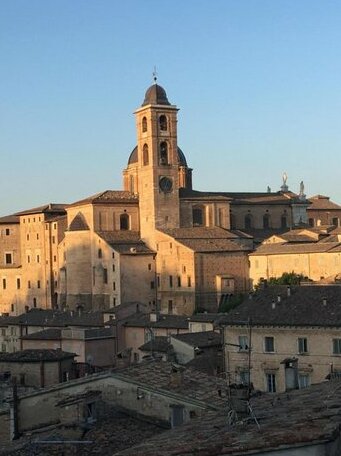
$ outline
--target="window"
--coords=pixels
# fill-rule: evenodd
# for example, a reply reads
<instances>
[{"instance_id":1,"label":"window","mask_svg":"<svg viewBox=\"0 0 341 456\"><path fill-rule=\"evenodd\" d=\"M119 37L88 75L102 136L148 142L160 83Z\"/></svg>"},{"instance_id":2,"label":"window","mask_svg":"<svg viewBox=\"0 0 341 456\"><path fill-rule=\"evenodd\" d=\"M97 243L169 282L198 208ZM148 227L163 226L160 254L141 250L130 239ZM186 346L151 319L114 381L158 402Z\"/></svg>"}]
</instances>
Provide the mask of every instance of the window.
<instances>
[{"instance_id":1,"label":"window","mask_svg":"<svg viewBox=\"0 0 341 456\"><path fill-rule=\"evenodd\" d=\"M30 290L31 286L31 283L29 279L28 283L28 287Z\"/></svg>"},{"instance_id":2,"label":"window","mask_svg":"<svg viewBox=\"0 0 341 456\"><path fill-rule=\"evenodd\" d=\"M298 380L299 389L301 389L306 388L310 386L310 376L307 374L303 374L299 373Z\"/></svg>"},{"instance_id":3,"label":"window","mask_svg":"<svg viewBox=\"0 0 341 456\"><path fill-rule=\"evenodd\" d=\"M181 287L181 278L179 275L177 278L177 286L180 287Z\"/></svg>"},{"instance_id":4,"label":"window","mask_svg":"<svg viewBox=\"0 0 341 456\"><path fill-rule=\"evenodd\" d=\"M17 289L20 289L21 285L21 281L20 278L18 278L16 279Z\"/></svg>"},{"instance_id":5,"label":"window","mask_svg":"<svg viewBox=\"0 0 341 456\"><path fill-rule=\"evenodd\" d=\"M301 354L308 353L308 349L307 338L305 338L301 337L303 338L298 338L298 352Z\"/></svg>"},{"instance_id":6,"label":"window","mask_svg":"<svg viewBox=\"0 0 341 456\"><path fill-rule=\"evenodd\" d=\"M251 229L252 227L252 216L249 214L247 214L244 219L244 225L245 229Z\"/></svg>"},{"instance_id":7,"label":"window","mask_svg":"<svg viewBox=\"0 0 341 456\"><path fill-rule=\"evenodd\" d=\"M55 223L54 222L53 229L56 229L57 228L57 224Z\"/></svg>"},{"instance_id":8,"label":"window","mask_svg":"<svg viewBox=\"0 0 341 456\"><path fill-rule=\"evenodd\" d=\"M153 289L155 288L155 284L154 281L151 281L150 284L150 288Z\"/></svg>"},{"instance_id":9,"label":"window","mask_svg":"<svg viewBox=\"0 0 341 456\"><path fill-rule=\"evenodd\" d=\"M108 271L105 267L103 270L103 280L104 284L107 284L108 282Z\"/></svg>"},{"instance_id":10,"label":"window","mask_svg":"<svg viewBox=\"0 0 341 456\"><path fill-rule=\"evenodd\" d=\"M11 229L7 228L5 230L5 235L8 236L10 235L10 230Z\"/></svg>"},{"instance_id":11,"label":"window","mask_svg":"<svg viewBox=\"0 0 341 456\"><path fill-rule=\"evenodd\" d=\"M113 250L112 255L113 260L115 257L115 252Z\"/></svg>"},{"instance_id":12,"label":"window","mask_svg":"<svg viewBox=\"0 0 341 456\"><path fill-rule=\"evenodd\" d=\"M265 337L264 340L264 346L265 352L274 352L274 338L272 337Z\"/></svg>"},{"instance_id":13,"label":"window","mask_svg":"<svg viewBox=\"0 0 341 456\"><path fill-rule=\"evenodd\" d=\"M250 376L248 371L244 370L246 371L242 371L239 373L240 383L244 385L248 385L249 383Z\"/></svg>"},{"instance_id":14,"label":"window","mask_svg":"<svg viewBox=\"0 0 341 456\"><path fill-rule=\"evenodd\" d=\"M159 289L160 285L160 275L157 275L157 286Z\"/></svg>"},{"instance_id":15,"label":"window","mask_svg":"<svg viewBox=\"0 0 341 456\"><path fill-rule=\"evenodd\" d=\"M231 229L236 229L236 218L234 214L230 213L230 225Z\"/></svg>"},{"instance_id":16,"label":"window","mask_svg":"<svg viewBox=\"0 0 341 456\"><path fill-rule=\"evenodd\" d=\"M167 165L168 163L168 146L166 142L161 142L160 144L159 161L160 165Z\"/></svg>"},{"instance_id":17,"label":"window","mask_svg":"<svg viewBox=\"0 0 341 456\"><path fill-rule=\"evenodd\" d=\"M40 256L38 255L37 254L36 259L37 263L41 262L40 261Z\"/></svg>"},{"instance_id":18,"label":"window","mask_svg":"<svg viewBox=\"0 0 341 456\"><path fill-rule=\"evenodd\" d=\"M115 264L113 264L112 267L112 271L115 272Z\"/></svg>"},{"instance_id":19,"label":"window","mask_svg":"<svg viewBox=\"0 0 341 456\"><path fill-rule=\"evenodd\" d=\"M117 283L113 282L113 289L115 292L116 288L116 284Z\"/></svg>"},{"instance_id":20,"label":"window","mask_svg":"<svg viewBox=\"0 0 341 456\"><path fill-rule=\"evenodd\" d=\"M142 152L143 158L143 165L145 166L149 164L149 154L148 145L146 144L144 144L143 149L143 154Z\"/></svg>"},{"instance_id":21,"label":"window","mask_svg":"<svg viewBox=\"0 0 341 456\"><path fill-rule=\"evenodd\" d=\"M314 227L314 219L313 218L309 218L308 222L309 226Z\"/></svg>"},{"instance_id":22,"label":"window","mask_svg":"<svg viewBox=\"0 0 341 456\"><path fill-rule=\"evenodd\" d=\"M120 230L129 230L129 218L128 214L121 214L120 217Z\"/></svg>"},{"instance_id":23,"label":"window","mask_svg":"<svg viewBox=\"0 0 341 456\"><path fill-rule=\"evenodd\" d=\"M36 239L39 240L39 234L37 233L36 235Z\"/></svg>"},{"instance_id":24,"label":"window","mask_svg":"<svg viewBox=\"0 0 341 456\"><path fill-rule=\"evenodd\" d=\"M265 229L269 229L270 227L270 216L269 214L265 214L263 217L263 228Z\"/></svg>"},{"instance_id":25,"label":"window","mask_svg":"<svg viewBox=\"0 0 341 456\"><path fill-rule=\"evenodd\" d=\"M57 257L55 254L53 257L53 261L56 262L57 261Z\"/></svg>"},{"instance_id":26,"label":"window","mask_svg":"<svg viewBox=\"0 0 341 456\"><path fill-rule=\"evenodd\" d=\"M173 310L173 302L174 301L170 300L168 302L168 313L171 314L172 314Z\"/></svg>"},{"instance_id":27,"label":"window","mask_svg":"<svg viewBox=\"0 0 341 456\"><path fill-rule=\"evenodd\" d=\"M266 376L266 381L267 391L271 393L275 393L276 391L276 375L272 373L267 373Z\"/></svg>"},{"instance_id":28,"label":"window","mask_svg":"<svg viewBox=\"0 0 341 456\"><path fill-rule=\"evenodd\" d=\"M99 247L98 252L98 258L102 258L102 251Z\"/></svg>"},{"instance_id":29,"label":"window","mask_svg":"<svg viewBox=\"0 0 341 456\"><path fill-rule=\"evenodd\" d=\"M152 267L152 266L149 262L148 266L148 270L151 271Z\"/></svg>"},{"instance_id":30,"label":"window","mask_svg":"<svg viewBox=\"0 0 341 456\"><path fill-rule=\"evenodd\" d=\"M332 220L332 225L336 226L337 228L339 225L339 221L338 217L334 217Z\"/></svg>"},{"instance_id":31,"label":"window","mask_svg":"<svg viewBox=\"0 0 341 456\"><path fill-rule=\"evenodd\" d=\"M144 117L142 119L142 132L147 132L147 119L148 118Z\"/></svg>"},{"instance_id":32,"label":"window","mask_svg":"<svg viewBox=\"0 0 341 456\"><path fill-rule=\"evenodd\" d=\"M52 236L52 244L55 244L55 236Z\"/></svg>"},{"instance_id":33,"label":"window","mask_svg":"<svg viewBox=\"0 0 341 456\"><path fill-rule=\"evenodd\" d=\"M244 336L239 336L238 340L239 348L240 351L245 351L249 350L249 347L248 336L242 335Z\"/></svg>"},{"instance_id":34,"label":"window","mask_svg":"<svg viewBox=\"0 0 341 456\"><path fill-rule=\"evenodd\" d=\"M187 279L187 283L188 287L191 287L191 276L188 276Z\"/></svg>"},{"instance_id":35,"label":"window","mask_svg":"<svg viewBox=\"0 0 341 456\"><path fill-rule=\"evenodd\" d=\"M341 339L333 339L333 354L341 354Z\"/></svg>"},{"instance_id":36,"label":"window","mask_svg":"<svg viewBox=\"0 0 341 456\"><path fill-rule=\"evenodd\" d=\"M287 228L287 216L285 215L284 214L281 218L281 228Z\"/></svg>"},{"instance_id":37,"label":"window","mask_svg":"<svg viewBox=\"0 0 341 456\"><path fill-rule=\"evenodd\" d=\"M4 290L5 290L7 285L6 280L4 277L2 280L2 285Z\"/></svg>"},{"instance_id":38,"label":"window","mask_svg":"<svg viewBox=\"0 0 341 456\"><path fill-rule=\"evenodd\" d=\"M37 300L34 296L33 301L33 307L36 308L37 306Z\"/></svg>"},{"instance_id":39,"label":"window","mask_svg":"<svg viewBox=\"0 0 341 456\"><path fill-rule=\"evenodd\" d=\"M12 253L5 253L5 264L12 264Z\"/></svg>"},{"instance_id":40,"label":"window","mask_svg":"<svg viewBox=\"0 0 341 456\"><path fill-rule=\"evenodd\" d=\"M193 224L194 228L196 226L203 226L204 224L204 210L202 207L198 206L194 206L192 212Z\"/></svg>"},{"instance_id":41,"label":"window","mask_svg":"<svg viewBox=\"0 0 341 456\"><path fill-rule=\"evenodd\" d=\"M27 241L29 241L29 234L27 234L26 237Z\"/></svg>"},{"instance_id":42,"label":"window","mask_svg":"<svg viewBox=\"0 0 341 456\"><path fill-rule=\"evenodd\" d=\"M37 287L38 289L41 288L41 283L39 279L37 282Z\"/></svg>"},{"instance_id":43,"label":"window","mask_svg":"<svg viewBox=\"0 0 341 456\"><path fill-rule=\"evenodd\" d=\"M169 287L171 287L172 289L173 285L173 276L170 275L169 278Z\"/></svg>"},{"instance_id":44,"label":"window","mask_svg":"<svg viewBox=\"0 0 341 456\"><path fill-rule=\"evenodd\" d=\"M160 130L163 131L167 131L167 117L165 115L161 115L159 118L159 122Z\"/></svg>"}]
</instances>

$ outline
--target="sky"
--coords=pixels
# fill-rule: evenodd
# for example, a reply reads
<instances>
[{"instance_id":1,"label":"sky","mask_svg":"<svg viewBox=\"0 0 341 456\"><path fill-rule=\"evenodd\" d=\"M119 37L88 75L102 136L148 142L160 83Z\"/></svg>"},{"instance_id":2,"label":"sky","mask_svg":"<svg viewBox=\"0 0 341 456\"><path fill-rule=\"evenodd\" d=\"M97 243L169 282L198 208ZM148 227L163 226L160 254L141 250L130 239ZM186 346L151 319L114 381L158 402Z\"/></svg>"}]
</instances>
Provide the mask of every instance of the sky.
<instances>
[{"instance_id":1,"label":"sky","mask_svg":"<svg viewBox=\"0 0 341 456\"><path fill-rule=\"evenodd\" d=\"M281 187L283 171L287 173L289 189L298 193L300 180L304 181L306 195L323 194L341 204L340 166L341 134L341 2L327 0L31 0L0 0L0 216L48 203L69 203L107 189L122 189L122 171L136 142L134 110L141 105L146 90L152 83L152 72L156 65L159 84L165 88L170 102L178 106L178 143L192 168L194 189L210 191L266 191L268 184L274 192Z\"/></svg>"}]
</instances>

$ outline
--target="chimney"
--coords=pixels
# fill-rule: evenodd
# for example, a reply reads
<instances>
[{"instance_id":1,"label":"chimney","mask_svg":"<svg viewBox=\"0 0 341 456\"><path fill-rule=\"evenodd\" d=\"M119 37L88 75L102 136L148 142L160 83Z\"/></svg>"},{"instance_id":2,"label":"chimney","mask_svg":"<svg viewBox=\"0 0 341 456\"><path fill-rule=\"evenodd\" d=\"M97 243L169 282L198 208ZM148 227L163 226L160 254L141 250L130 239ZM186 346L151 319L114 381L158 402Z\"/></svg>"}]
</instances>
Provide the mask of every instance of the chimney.
<instances>
[{"instance_id":1,"label":"chimney","mask_svg":"<svg viewBox=\"0 0 341 456\"><path fill-rule=\"evenodd\" d=\"M279 295L277 295L277 302L280 303L281 301L281 296Z\"/></svg>"},{"instance_id":2,"label":"chimney","mask_svg":"<svg viewBox=\"0 0 341 456\"><path fill-rule=\"evenodd\" d=\"M276 304L275 300L273 300L271 305L272 309L275 309L276 308Z\"/></svg>"},{"instance_id":3,"label":"chimney","mask_svg":"<svg viewBox=\"0 0 341 456\"><path fill-rule=\"evenodd\" d=\"M150 322L157 322L158 320L158 313L156 312L151 312L150 315Z\"/></svg>"},{"instance_id":4,"label":"chimney","mask_svg":"<svg viewBox=\"0 0 341 456\"><path fill-rule=\"evenodd\" d=\"M326 306L327 304L327 299L328 298L324 297L322 299L323 306Z\"/></svg>"},{"instance_id":5,"label":"chimney","mask_svg":"<svg viewBox=\"0 0 341 456\"><path fill-rule=\"evenodd\" d=\"M172 368L170 376L170 385L174 387L178 387L182 385L183 384L184 376L184 369L180 366L178 366L172 365Z\"/></svg>"},{"instance_id":6,"label":"chimney","mask_svg":"<svg viewBox=\"0 0 341 456\"><path fill-rule=\"evenodd\" d=\"M287 286L287 296L290 297L291 295L291 290L290 286Z\"/></svg>"}]
</instances>

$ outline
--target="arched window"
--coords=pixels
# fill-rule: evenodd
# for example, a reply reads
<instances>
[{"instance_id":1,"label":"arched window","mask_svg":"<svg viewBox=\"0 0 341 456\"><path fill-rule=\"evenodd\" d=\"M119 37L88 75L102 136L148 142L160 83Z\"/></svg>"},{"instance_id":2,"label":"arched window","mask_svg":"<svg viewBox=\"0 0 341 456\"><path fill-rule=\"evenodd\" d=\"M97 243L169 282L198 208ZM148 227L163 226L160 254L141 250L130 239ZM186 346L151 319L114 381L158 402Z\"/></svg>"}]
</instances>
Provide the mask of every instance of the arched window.
<instances>
[{"instance_id":1,"label":"arched window","mask_svg":"<svg viewBox=\"0 0 341 456\"><path fill-rule=\"evenodd\" d=\"M130 191L131 193L135 193L135 180L133 175L130 175Z\"/></svg>"},{"instance_id":2,"label":"arched window","mask_svg":"<svg viewBox=\"0 0 341 456\"><path fill-rule=\"evenodd\" d=\"M265 229L269 229L270 227L270 216L269 214L265 214L263 217L263 228Z\"/></svg>"},{"instance_id":3,"label":"arched window","mask_svg":"<svg viewBox=\"0 0 341 456\"><path fill-rule=\"evenodd\" d=\"M129 230L129 218L128 214L121 214L120 217L120 230Z\"/></svg>"},{"instance_id":4,"label":"arched window","mask_svg":"<svg viewBox=\"0 0 341 456\"><path fill-rule=\"evenodd\" d=\"M167 165L168 163L168 146L166 142L161 142L160 145L160 150L159 159L160 165Z\"/></svg>"},{"instance_id":5,"label":"arched window","mask_svg":"<svg viewBox=\"0 0 341 456\"><path fill-rule=\"evenodd\" d=\"M147 121L146 117L143 117L142 122L142 132L147 132Z\"/></svg>"},{"instance_id":6,"label":"arched window","mask_svg":"<svg viewBox=\"0 0 341 456\"><path fill-rule=\"evenodd\" d=\"M148 145L146 144L144 144L143 149L143 165L148 165L149 163L149 154Z\"/></svg>"},{"instance_id":7,"label":"arched window","mask_svg":"<svg viewBox=\"0 0 341 456\"><path fill-rule=\"evenodd\" d=\"M201 206L194 206L192 210L193 226L204 226L205 224L205 215L204 208Z\"/></svg>"},{"instance_id":8,"label":"arched window","mask_svg":"<svg viewBox=\"0 0 341 456\"><path fill-rule=\"evenodd\" d=\"M165 115L161 115L159 118L159 122L160 130L163 131L167 131L168 127L167 122L167 117Z\"/></svg>"},{"instance_id":9,"label":"arched window","mask_svg":"<svg viewBox=\"0 0 341 456\"><path fill-rule=\"evenodd\" d=\"M281 228L287 228L288 226L287 220L287 216L286 215L282 215L281 218Z\"/></svg>"},{"instance_id":10,"label":"arched window","mask_svg":"<svg viewBox=\"0 0 341 456\"><path fill-rule=\"evenodd\" d=\"M252 227L252 218L251 214L247 214L244 219L244 225L245 229L251 229Z\"/></svg>"}]
</instances>

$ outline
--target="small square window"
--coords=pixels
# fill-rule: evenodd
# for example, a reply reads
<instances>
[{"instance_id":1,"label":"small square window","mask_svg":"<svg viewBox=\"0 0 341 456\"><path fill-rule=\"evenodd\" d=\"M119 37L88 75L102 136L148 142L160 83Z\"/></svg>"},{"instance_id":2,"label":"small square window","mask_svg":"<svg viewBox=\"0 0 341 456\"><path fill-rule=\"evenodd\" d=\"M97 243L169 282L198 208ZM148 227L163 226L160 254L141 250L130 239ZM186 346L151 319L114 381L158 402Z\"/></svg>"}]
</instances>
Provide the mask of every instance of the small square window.
<instances>
[{"instance_id":1,"label":"small square window","mask_svg":"<svg viewBox=\"0 0 341 456\"><path fill-rule=\"evenodd\" d=\"M274 352L274 337L265 337L264 342L264 346L265 352Z\"/></svg>"},{"instance_id":2,"label":"small square window","mask_svg":"<svg viewBox=\"0 0 341 456\"><path fill-rule=\"evenodd\" d=\"M6 228L5 232L6 236L9 236L10 234L10 229L8 228Z\"/></svg>"}]
</instances>

